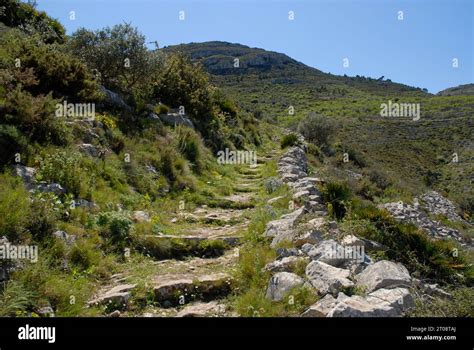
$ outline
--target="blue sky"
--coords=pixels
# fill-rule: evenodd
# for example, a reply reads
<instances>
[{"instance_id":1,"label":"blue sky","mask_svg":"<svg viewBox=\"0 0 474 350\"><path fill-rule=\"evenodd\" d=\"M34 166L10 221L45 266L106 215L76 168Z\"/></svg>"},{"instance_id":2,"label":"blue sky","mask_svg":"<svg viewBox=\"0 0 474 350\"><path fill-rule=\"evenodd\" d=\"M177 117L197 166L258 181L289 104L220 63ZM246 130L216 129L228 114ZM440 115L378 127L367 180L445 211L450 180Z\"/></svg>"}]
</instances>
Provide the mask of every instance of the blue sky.
<instances>
[{"instance_id":1,"label":"blue sky","mask_svg":"<svg viewBox=\"0 0 474 350\"><path fill-rule=\"evenodd\" d=\"M324 0L259 0L78 0L37 0L38 8L60 20L70 35L78 28L96 29L120 23L127 22L139 28L149 41L158 41L161 46L183 43L217 40L233 42L283 53L308 65L333 74L362 75L377 78L382 75L394 81L425 88L434 93L445 88L474 82L474 0L421 0L401 1L379 0ZM185 21L179 21L179 11L185 11ZM69 20L70 11L75 11L76 20ZM343 67L343 58L348 58L350 67ZM294 21L288 19L289 11L294 11ZM458 68L452 68L455 57L458 61ZM403 11L403 20L398 19L398 11Z\"/></svg>"}]
</instances>

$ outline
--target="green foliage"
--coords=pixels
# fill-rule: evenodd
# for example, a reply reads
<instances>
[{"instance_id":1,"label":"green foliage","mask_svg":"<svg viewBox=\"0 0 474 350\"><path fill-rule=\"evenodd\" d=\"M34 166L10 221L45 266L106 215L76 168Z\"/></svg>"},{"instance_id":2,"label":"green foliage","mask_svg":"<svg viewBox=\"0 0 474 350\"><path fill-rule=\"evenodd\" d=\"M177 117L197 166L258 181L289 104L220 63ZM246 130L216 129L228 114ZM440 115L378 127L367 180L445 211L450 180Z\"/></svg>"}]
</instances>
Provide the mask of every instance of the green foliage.
<instances>
[{"instance_id":1,"label":"green foliage","mask_svg":"<svg viewBox=\"0 0 474 350\"><path fill-rule=\"evenodd\" d=\"M2 7L3 11L0 12L0 22L1 22L10 27L17 27L29 35L39 34L43 41L48 43L55 42L63 42L65 35L65 29L58 21L46 15L45 12L36 10L34 5L29 2L25 3L18 0L6 0L2 2Z\"/></svg>"},{"instance_id":2,"label":"green foliage","mask_svg":"<svg viewBox=\"0 0 474 350\"><path fill-rule=\"evenodd\" d=\"M6 284L5 288L1 291L0 298L0 316L3 317L22 316L26 315L26 311L30 308L33 303L33 293L25 288L24 288L22 284L15 281L11 281Z\"/></svg>"},{"instance_id":3,"label":"green foliage","mask_svg":"<svg viewBox=\"0 0 474 350\"><path fill-rule=\"evenodd\" d=\"M412 317L474 317L474 288L463 287L450 291L453 297L452 299L448 299L436 297L431 300L415 300L415 308L408 312L407 316Z\"/></svg>"},{"instance_id":4,"label":"green foliage","mask_svg":"<svg viewBox=\"0 0 474 350\"><path fill-rule=\"evenodd\" d=\"M84 240L80 240L76 242L69 252L68 258L71 263L82 271L86 271L95 265L99 265L101 257L100 251L95 247L91 241ZM114 229L118 229L114 227ZM109 225L112 226L112 224Z\"/></svg>"},{"instance_id":5,"label":"green foliage","mask_svg":"<svg viewBox=\"0 0 474 350\"><path fill-rule=\"evenodd\" d=\"M131 239L131 234L133 230L133 224L131 220L122 214L117 212L103 212L98 215L97 220L97 224L101 227L103 236L109 240L111 244L119 248L123 249L126 245L130 243Z\"/></svg>"},{"instance_id":6,"label":"green foliage","mask_svg":"<svg viewBox=\"0 0 474 350\"><path fill-rule=\"evenodd\" d=\"M348 185L344 183L334 182L329 182L325 184L322 194L323 194L324 201L328 204L330 209L330 213L338 220L342 219L346 213L349 201L351 197L351 193L350 189Z\"/></svg>"},{"instance_id":7,"label":"green foliage","mask_svg":"<svg viewBox=\"0 0 474 350\"><path fill-rule=\"evenodd\" d=\"M94 174L90 171L93 169L82 168L82 156L78 153L65 150L60 150L58 151L48 152L43 155L37 156L35 160L38 165L38 169L36 177L38 181L54 182L58 183L65 188L68 192L78 196L90 191L94 184Z\"/></svg>"},{"instance_id":8,"label":"green foliage","mask_svg":"<svg viewBox=\"0 0 474 350\"><path fill-rule=\"evenodd\" d=\"M30 208L30 204L28 194L20 180L7 174L2 174L0 177L0 236L6 236L9 240L16 239L23 232L27 225Z\"/></svg>"},{"instance_id":9,"label":"green foliage","mask_svg":"<svg viewBox=\"0 0 474 350\"><path fill-rule=\"evenodd\" d=\"M130 96L130 91L135 101L144 100L149 96L152 79L159 64L157 55L146 48L145 38L137 29L128 24L120 24L112 27L108 27L95 31L90 31L84 28L78 30L73 34L69 44L71 51L92 69L100 73L100 81L107 87Z\"/></svg>"},{"instance_id":10,"label":"green foliage","mask_svg":"<svg viewBox=\"0 0 474 350\"><path fill-rule=\"evenodd\" d=\"M306 118L302 119L298 125L298 132L304 136L306 140L315 144L320 147L325 147L329 146L332 138L333 138L338 126L333 120L327 117L314 113L310 113Z\"/></svg>"},{"instance_id":11,"label":"green foliage","mask_svg":"<svg viewBox=\"0 0 474 350\"><path fill-rule=\"evenodd\" d=\"M430 278L449 283L471 285L474 275L472 264L472 258L452 241L434 240L428 238L426 234L412 225L398 222L385 211L380 210L370 204L355 201L353 210L352 227L357 231L353 233L381 243L390 248L385 253L388 259L401 262L413 273L424 278Z\"/></svg>"},{"instance_id":12,"label":"green foliage","mask_svg":"<svg viewBox=\"0 0 474 350\"><path fill-rule=\"evenodd\" d=\"M281 141L281 148L284 149L284 148L293 146L298 144L298 138L296 134L292 133L291 133L284 136Z\"/></svg>"}]
</instances>

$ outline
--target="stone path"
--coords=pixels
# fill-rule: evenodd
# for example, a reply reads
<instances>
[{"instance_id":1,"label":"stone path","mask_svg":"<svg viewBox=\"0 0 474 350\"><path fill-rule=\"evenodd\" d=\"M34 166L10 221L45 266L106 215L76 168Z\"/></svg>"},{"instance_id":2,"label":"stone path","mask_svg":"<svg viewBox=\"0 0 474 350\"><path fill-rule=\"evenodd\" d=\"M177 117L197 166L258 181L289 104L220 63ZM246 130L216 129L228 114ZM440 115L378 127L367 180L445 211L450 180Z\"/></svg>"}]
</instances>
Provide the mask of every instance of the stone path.
<instances>
[{"instance_id":1,"label":"stone path","mask_svg":"<svg viewBox=\"0 0 474 350\"><path fill-rule=\"evenodd\" d=\"M229 309L226 298L234 287L233 273L238 262L241 235L247 228L253 205L245 205L252 203L257 193L261 188L263 179L261 172L262 166L265 162L275 159L278 152L266 155L255 167L242 167L239 176L235 181L233 194L220 198L224 203L229 202L240 209L200 206L192 211L182 211L173 221L183 227L175 234L146 235L146 239L158 242L169 241L196 244L207 244L221 240L225 247L222 255L205 258L201 256L189 256L184 259L155 260L152 267L147 269L146 294L150 304L141 315L146 317L175 316L179 317L218 316L236 316ZM141 287L131 281L129 271L125 270L121 274L113 276L109 284L101 288L89 305L106 306L106 314L113 316L132 316L130 304L135 292Z\"/></svg>"}]
</instances>

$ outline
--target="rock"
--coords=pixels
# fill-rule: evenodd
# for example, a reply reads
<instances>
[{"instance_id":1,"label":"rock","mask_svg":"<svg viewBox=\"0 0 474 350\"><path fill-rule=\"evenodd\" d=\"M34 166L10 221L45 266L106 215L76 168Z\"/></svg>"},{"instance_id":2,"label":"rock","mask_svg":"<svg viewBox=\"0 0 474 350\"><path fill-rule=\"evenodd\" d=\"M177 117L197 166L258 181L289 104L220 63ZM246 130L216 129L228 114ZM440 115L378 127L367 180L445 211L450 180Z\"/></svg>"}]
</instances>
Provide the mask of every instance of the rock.
<instances>
[{"instance_id":1,"label":"rock","mask_svg":"<svg viewBox=\"0 0 474 350\"><path fill-rule=\"evenodd\" d=\"M76 236L67 234L67 232L59 230L53 233L53 236L63 241L68 245L73 245L76 240Z\"/></svg>"},{"instance_id":2,"label":"rock","mask_svg":"<svg viewBox=\"0 0 474 350\"><path fill-rule=\"evenodd\" d=\"M51 183L47 184L45 183L41 183L37 185L36 189L41 192L48 192L56 194L56 195L60 195L66 193L66 191L60 184L56 183Z\"/></svg>"},{"instance_id":3,"label":"rock","mask_svg":"<svg viewBox=\"0 0 474 350\"><path fill-rule=\"evenodd\" d=\"M134 221L136 223L145 222L149 222L151 221L150 217L148 213L144 211L134 211L131 216L133 222Z\"/></svg>"},{"instance_id":4,"label":"rock","mask_svg":"<svg viewBox=\"0 0 474 350\"><path fill-rule=\"evenodd\" d=\"M360 239L364 244L365 250L370 252L371 251L387 251L388 249L389 248L380 243L364 238L360 238Z\"/></svg>"},{"instance_id":5,"label":"rock","mask_svg":"<svg viewBox=\"0 0 474 350\"><path fill-rule=\"evenodd\" d=\"M159 115L159 119L164 123L173 126L179 125L183 125L188 127L194 129L194 125L192 121L184 115L182 115L178 113L168 113L166 114L161 114Z\"/></svg>"},{"instance_id":6,"label":"rock","mask_svg":"<svg viewBox=\"0 0 474 350\"><path fill-rule=\"evenodd\" d=\"M335 295L343 288L351 287L355 284L349 279L350 271L348 270L338 268L319 261L311 261L306 268L306 275L313 286L317 289L320 294L324 295L330 293Z\"/></svg>"},{"instance_id":7,"label":"rock","mask_svg":"<svg viewBox=\"0 0 474 350\"><path fill-rule=\"evenodd\" d=\"M289 256L290 257L285 257L280 260L277 260L267 264L263 269L263 271L278 272L290 272L294 271L297 266L302 265L306 265L309 263L309 259L307 257L303 257Z\"/></svg>"},{"instance_id":8,"label":"rock","mask_svg":"<svg viewBox=\"0 0 474 350\"><path fill-rule=\"evenodd\" d=\"M89 301L88 305L106 305L110 308L120 309L126 307L128 301L131 296L131 290L137 286L134 284L123 284L114 287L90 301Z\"/></svg>"},{"instance_id":9,"label":"rock","mask_svg":"<svg viewBox=\"0 0 474 350\"><path fill-rule=\"evenodd\" d=\"M328 294L314 304L309 307L301 316L304 317L326 317L329 312L336 306L338 302L331 294Z\"/></svg>"},{"instance_id":10,"label":"rock","mask_svg":"<svg viewBox=\"0 0 474 350\"><path fill-rule=\"evenodd\" d=\"M313 260L317 260L336 267L340 266L349 259L345 257L345 248L337 243L337 242L331 239L323 241L318 245L314 246L308 253L308 256Z\"/></svg>"},{"instance_id":11,"label":"rock","mask_svg":"<svg viewBox=\"0 0 474 350\"><path fill-rule=\"evenodd\" d=\"M375 304L381 301L387 302L391 307L397 309L400 313L411 308L415 305L414 299L412 295L407 288L402 288L386 289L382 288L375 291L369 294L365 299L370 302Z\"/></svg>"},{"instance_id":12,"label":"rock","mask_svg":"<svg viewBox=\"0 0 474 350\"><path fill-rule=\"evenodd\" d=\"M420 196L420 199L423 207L431 213L435 215L442 215L446 217L452 221L465 221L458 215L456 206L452 202L435 191L430 191Z\"/></svg>"},{"instance_id":13,"label":"rock","mask_svg":"<svg viewBox=\"0 0 474 350\"><path fill-rule=\"evenodd\" d=\"M264 234L265 237L274 237L270 246L275 247L279 243L285 240L292 241L296 233L294 229L295 224L298 219L303 215L305 209L301 208L296 210L291 213L284 215L278 220L274 220L269 222L266 227Z\"/></svg>"},{"instance_id":14,"label":"rock","mask_svg":"<svg viewBox=\"0 0 474 350\"><path fill-rule=\"evenodd\" d=\"M444 239L449 237L459 242L460 244L465 245L469 243L460 233L458 230L445 226L439 222L434 220L429 217L418 207L401 202L396 202L392 203L380 204L379 207L386 210L397 220L401 222L408 222L413 224L423 230L435 239ZM454 213L449 209L442 206L438 208L434 203L431 209L435 213L445 215L449 215L453 218Z\"/></svg>"},{"instance_id":15,"label":"rock","mask_svg":"<svg viewBox=\"0 0 474 350\"><path fill-rule=\"evenodd\" d=\"M185 307L180 311L178 312L177 317L200 317L219 316L223 316L227 310L226 306L222 304L217 301L210 301L212 302L205 303L199 302Z\"/></svg>"},{"instance_id":16,"label":"rock","mask_svg":"<svg viewBox=\"0 0 474 350\"><path fill-rule=\"evenodd\" d=\"M114 311L107 316L109 317L119 317L121 316L121 312L118 310L116 310Z\"/></svg>"},{"instance_id":17,"label":"rock","mask_svg":"<svg viewBox=\"0 0 474 350\"><path fill-rule=\"evenodd\" d=\"M35 312L38 316L43 317L55 317L55 315L54 311L50 305L45 305L47 306L38 307L40 308L35 309Z\"/></svg>"},{"instance_id":18,"label":"rock","mask_svg":"<svg viewBox=\"0 0 474 350\"><path fill-rule=\"evenodd\" d=\"M230 275L223 273L215 273L215 274L196 276L185 276L181 278L174 276L162 276L158 279L154 289L155 300L161 303L165 308L167 302L168 306L181 304L200 299L205 300L215 296L227 295L231 290L233 280Z\"/></svg>"},{"instance_id":19,"label":"rock","mask_svg":"<svg viewBox=\"0 0 474 350\"><path fill-rule=\"evenodd\" d=\"M95 146L91 144L85 143L78 145L79 152L80 151L92 157L97 158L99 155L99 149Z\"/></svg>"},{"instance_id":20,"label":"rock","mask_svg":"<svg viewBox=\"0 0 474 350\"><path fill-rule=\"evenodd\" d=\"M411 282L411 278L407 269L401 264L384 260L375 263L369 266L362 272L356 276L357 286L364 288L368 293L382 288L392 288L404 286L409 286Z\"/></svg>"},{"instance_id":21,"label":"rock","mask_svg":"<svg viewBox=\"0 0 474 350\"><path fill-rule=\"evenodd\" d=\"M94 203L94 202L79 198L74 201L74 204L76 208L84 208L91 209L98 208L98 205Z\"/></svg>"},{"instance_id":22,"label":"rock","mask_svg":"<svg viewBox=\"0 0 474 350\"><path fill-rule=\"evenodd\" d=\"M453 298L452 294L449 293L440 288L437 284L423 284L422 288L425 293L431 296L447 299L449 300Z\"/></svg>"},{"instance_id":23,"label":"rock","mask_svg":"<svg viewBox=\"0 0 474 350\"><path fill-rule=\"evenodd\" d=\"M307 255L312 248L313 250L314 245L309 243L306 243L301 246L301 251L305 254Z\"/></svg>"},{"instance_id":24,"label":"rock","mask_svg":"<svg viewBox=\"0 0 474 350\"><path fill-rule=\"evenodd\" d=\"M299 200L305 198L306 198L310 195L309 191L305 190L301 191L300 191L293 194L293 199L295 200Z\"/></svg>"},{"instance_id":25,"label":"rock","mask_svg":"<svg viewBox=\"0 0 474 350\"><path fill-rule=\"evenodd\" d=\"M266 298L275 301L281 301L289 291L296 287L302 286L305 282L302 278L297 275L293 273L285 272L278 272L272 276L269 282L266 293Z\"/></svg>"},{"instance_id":26,"label":"rock","mask_svg":"<svg viewBox=\"0 0 474 350\"><path fill-rule=\"evenodd\" d=\"M363 246L365 249L365 242L353 235L345 235L341 241L341 245L344 246Z\"/></svg>"},{"instance_id":27,"label":"rock","mask_svg":"<svg viewBox=\"0 0 474 350\"><path fill-rule=\"evenodd\" d=\"M276 257L277 259L281 259L287 257L296 256L300 256L302 255L300 251L296 248L278 248L276 251Z\"/></svg>"},{"instance_id":28,"label":"rock","mask_svg":"<svg viewBox=\"0 0 474 350\"><path fill-rule=\"evenodd\" d=\"M281 199L286 198L283 196L278 196L273 198L272 198L267 201L267 204L273 204L280 200Z\"/></svg>"},{"instance_id":29,"label":"rock","mask_svg":"<svg viewBox=\"0 0 474 350\"><path fill-rule=\"evenodd\" d=\"M36 181L35 177L36 175L36 169L31 167L24 166L19 164L15 164L14 168L16 175L20 177L27 188L28 189L32 189L34 184Z\"/></svg>"},{"instance_id":30,"label":"rock","mask_svg":"<svg viewBox=\"0 0 474 350\"><path fill-rule=\"evenodd\" d=\"M128 112L133 111L131 107L127 105L120 95L112 91L105 88L105 87L101 86L100 88L101 90L104 94L104 101L103 101L105 105L116 109L128 111Z\"/></svg>"},{"instance_id":31,"label":"rock","mask_svg":"<svg viewBox=\"0 0 474 350\"><path fill-rule=\"evenodd\" d=\"M394 289L380 289L368 295L367 297L355 296L344 298L327 314L327 317L394 317L401 316L404 311L414 306L414 299L406 288L396 288Z\"/></svg>"}]
</instances>

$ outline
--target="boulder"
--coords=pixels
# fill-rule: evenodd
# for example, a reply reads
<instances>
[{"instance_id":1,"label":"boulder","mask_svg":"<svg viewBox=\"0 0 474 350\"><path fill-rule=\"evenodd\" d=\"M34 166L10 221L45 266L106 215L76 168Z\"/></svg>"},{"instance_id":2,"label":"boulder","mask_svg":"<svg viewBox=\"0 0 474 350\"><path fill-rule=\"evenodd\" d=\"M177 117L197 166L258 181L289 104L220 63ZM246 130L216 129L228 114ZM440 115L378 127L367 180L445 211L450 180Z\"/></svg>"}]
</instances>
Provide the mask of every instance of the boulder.
<instances>
[{"instance_id":1,"label":"boulder","mask_svg":"<svg viewBox=\"0 0 474 350\"><path fill-rule=\"evenodd\" d=\"M66 193L66 191L60 184L56 183L41 183L37 185L36 189L41 192L48 192L53 193L57 195L60 195Z\"/></svg>"},{"instance_id":2,"label":"boulder","mask_svg":"<svg viewBox=\"0 0 474 350\"><path fill-rule=\"evenodd\" d=\"M76 236L74 235L69 235L67 232L59 230L53 233L53 237L54 236L59 239L66 243L68 245L73 245L76 240Z\"/></svg>"},{"instance_id":3,"label":"boulder","mask_svg":"<svg viewBox=\"0 0 474 350\"><path fill-rule=\"evenodd\" d=\"M306 268L306 275L313 286L317 289L320 294L324 295L330 293L335 295L344 288L351 287L355 284L349 279L350 271L345 269L342 269L332 266L320 261L311 261Z\"/></svg>"},{"instance_id":4,"label":"boulder","mask_svg":"<svg viewBox=\"0 0 474 350\"><path fill-rule=\"evenodd\" d=\"M296 287L304 285L305 281L300 277L294 273L284 272L278 272L272 276L268 284L266 294L266 298L274 301L278 301L282 300L289 291Z\"/></svg>"},{"instance_id":5,"label":"boulder","mask_svg":"<svg viewBox=\"0 0 474 350\"><path fill-rule=\"evenodd\" d=\"M308 253L308 256L313 260L317 260L336 267L340 266L349 259L345 259L345 254L344 247L340 245L335 241L331 239L323 241L318 245L314 246Z\"/></svg>"},{"instance_id":6,"label":"boulder","mask_svg":"<svg viewBox=\"0 0 474 350\"><path fill-rule=\"evenodd\" d=\"M356 276L357 286L364 288L368 292L383 288L392 288L404 286L409 286L411 282L411 278L409 272L402 264L384 260L375 263L367 267L366 269Z\"/></svg>"},{"instance_id":7,"label":"boulder","mask_svg":"<svg viewBox=\"0 0 474 350\"><path fill-rule=\"evenodd\" d=\"M121 110L128 111L128 112L132 111L132 108L128 105L127 104L120 95L102 86L100 88L104 95L104 98L103 102L106 106Z\"/></svg>"}]
</instances>

